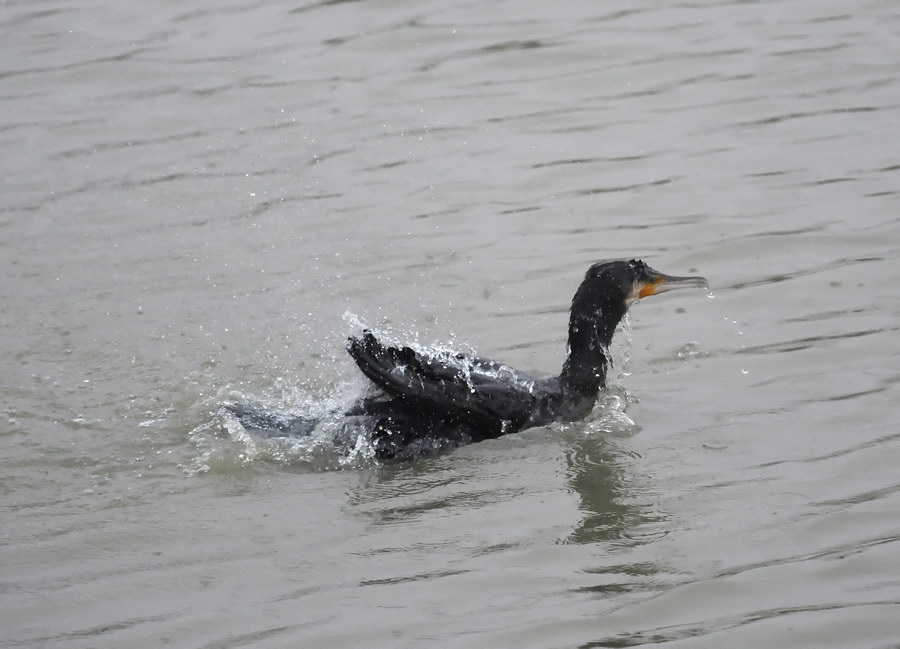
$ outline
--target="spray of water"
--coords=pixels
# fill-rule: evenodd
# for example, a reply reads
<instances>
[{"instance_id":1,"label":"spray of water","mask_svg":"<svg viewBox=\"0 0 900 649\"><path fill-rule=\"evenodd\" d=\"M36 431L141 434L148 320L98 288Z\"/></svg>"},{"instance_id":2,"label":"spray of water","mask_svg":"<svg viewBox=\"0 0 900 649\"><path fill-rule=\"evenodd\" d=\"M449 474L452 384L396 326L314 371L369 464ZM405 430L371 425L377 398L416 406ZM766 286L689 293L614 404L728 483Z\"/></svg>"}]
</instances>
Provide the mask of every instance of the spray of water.
<instances>
[{"instance_id":1,"label":"spray of water","mask_svg":"<svg viewBox=\"0 0 900 649\"><path fill-rule=\"evenodd\" d=\"M318 386L302 386L300 377L282 376L276 378L271 395L250 395L240 391L224 388L204 402L210 418L190 432L190 438L196 449L194 460L184 469L191 473L233 473L269 463L284 465L301 465L310 470L359 469L378 465L374 447L364 426L348 421L343 414L361 395L373 389L360 373L354 371L346 380L336 383L323 376L318 377ZM633 400L623 388L631 356L632 328L630 319L625 316L609 351L611 363L608 384L587 420L564 427L576 427L585 434L632 435L640 430L625 411ZM476 382L474 375L479 374L517 383L529 391L534 390L535 380L506 365L490 361L471 363L478 356L471 346L459 343L422 345L416 331L397 333L389 330L377 332L380 338L409 346L424 358L458 368L473 392ZM221 406L226 403L255 403L264 411L274 413L286 420L301 418L317 422L309 436L263 436L249 432ZM427 455L443 449L448 445L440 440L422 440L412 454ZM360 316L348 311L343 316L353 332L369 328Z\"/></svg>"}]
</instances>

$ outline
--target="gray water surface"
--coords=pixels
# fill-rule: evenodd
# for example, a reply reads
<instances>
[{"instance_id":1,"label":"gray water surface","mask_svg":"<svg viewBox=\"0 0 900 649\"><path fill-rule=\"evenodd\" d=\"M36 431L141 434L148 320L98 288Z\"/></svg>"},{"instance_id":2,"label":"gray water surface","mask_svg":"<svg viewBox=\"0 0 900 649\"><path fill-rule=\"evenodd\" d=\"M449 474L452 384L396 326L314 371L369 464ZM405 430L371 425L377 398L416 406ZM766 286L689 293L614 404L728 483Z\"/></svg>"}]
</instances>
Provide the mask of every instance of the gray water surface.
<instances>
[{"instance_id":1,"label":"gray water surface","mask_svg":"<svg viewBox=\"0 0 900 649\"><path fill-rule=\"evenodd\" d=\"M898 429L900 230L900 5L893 1L627 2L212 2L12 0L0 5L0 391L0 647L134 647L737 647L883 648L900 646L900 436ZM589 263L638 256L665 273L706 275L716 296L674 292L636 304L616 344L616 386L586 423L526 431L410 464L381 467L364 456L338 457L323 445L265 443L246 437L218 413L227 399L252 399L293 411L323 410L359 395L365 384L342 350L362 321L399 339L458 346L535 373L556 373L563 359L568 302Z\"/></svg>"}]
</instances>

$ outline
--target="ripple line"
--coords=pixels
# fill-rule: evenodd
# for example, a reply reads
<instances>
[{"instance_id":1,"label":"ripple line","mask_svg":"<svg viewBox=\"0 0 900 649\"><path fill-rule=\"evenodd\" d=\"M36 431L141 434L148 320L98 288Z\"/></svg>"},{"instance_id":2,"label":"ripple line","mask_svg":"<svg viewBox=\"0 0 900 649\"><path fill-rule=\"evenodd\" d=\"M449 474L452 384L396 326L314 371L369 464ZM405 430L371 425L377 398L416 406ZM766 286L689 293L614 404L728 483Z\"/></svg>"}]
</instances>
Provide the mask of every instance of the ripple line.
<instances>
[{"instance_id":1,"label":"ripple line","mask_svg":"<svg viewBox=\"0 0 900 649\"><path fill-rule=\"evenodd\" d=\"M579 649L623 648L671 642L704 636L780 616L860 608L860 607L881 606L893 607L900 604L900 600L877 600L864 602L825 604L764 609L753 611L739 617L729 617L719 618L702 625L694 624L676 625L619 635L580 645Z\"/></svg>"}]
</instances>

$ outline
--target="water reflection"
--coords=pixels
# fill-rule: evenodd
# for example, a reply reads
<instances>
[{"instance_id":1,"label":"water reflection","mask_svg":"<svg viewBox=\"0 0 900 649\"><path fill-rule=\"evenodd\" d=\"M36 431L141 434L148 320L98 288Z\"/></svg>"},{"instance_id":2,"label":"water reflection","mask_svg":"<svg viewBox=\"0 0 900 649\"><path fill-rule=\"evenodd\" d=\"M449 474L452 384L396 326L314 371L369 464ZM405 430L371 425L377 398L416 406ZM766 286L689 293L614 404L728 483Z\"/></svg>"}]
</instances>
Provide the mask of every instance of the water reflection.
<instances>
[{"instance_id":1,"label":"water reflection","mask_svg":"<svg viewBox=\"0 0 900 649\"><path fill-rule=\"evenodd\" d=\"M466 485L478 479L477 471L466 471L463 464L451 455L420 459L419 461L384 466L359 473L359 484L348 493L348 504L359 511L373 516L377 525L390 525L406 523L414 520L431 511L449 511L455 508L482 505L512 496L504 490L480 490ZM474 470L477 464L468 466Z\"/></svg>"},{"instance_id":2,"label":"water reflection","mask_svg":"<svg viewBox=\"0 0 900 649\"><path fill-rule=\"evenodd\" d=\"M638 527L648 524L665 521L665 516L640 500L639 488L631 471L631 461L636 456L618 447L617 440L598 435L586 435L574 440L566 453L567 477L570 489L580 497L579 509L583 516L579 523L567 538L570 543L583 544L609 542L623 542L630 545L659 534Z\"/></svg>"},{"instance_id":3,"label":"water reflection","mask_svg":"<svg viewBox=\"0 0 900 649\"><path fill-rule=\"evenodd\" d=\"M406 524L432 514L449 515L466 510L489 508L539 497L545 488L554 490L557 478L534 476L523 466L559 455L556 444L547 444L547 436L537 435L532 439L517 439L513 448L503 440L472 445L463 452L457 451L435 457L359 472L359 484L348 493L348 504L357 511L374 516L376 526ZM563 541L574 544L612 544L630 546L649 541L665 533L658 525L668 518L654 506L650 490L634 472L638 457L621 437L572 428L553 435L562 435L565 480L569 493L577 496L577 519L566 513ZM548 519L545 528L553 524Z\"/></svg>"}]
</instances>

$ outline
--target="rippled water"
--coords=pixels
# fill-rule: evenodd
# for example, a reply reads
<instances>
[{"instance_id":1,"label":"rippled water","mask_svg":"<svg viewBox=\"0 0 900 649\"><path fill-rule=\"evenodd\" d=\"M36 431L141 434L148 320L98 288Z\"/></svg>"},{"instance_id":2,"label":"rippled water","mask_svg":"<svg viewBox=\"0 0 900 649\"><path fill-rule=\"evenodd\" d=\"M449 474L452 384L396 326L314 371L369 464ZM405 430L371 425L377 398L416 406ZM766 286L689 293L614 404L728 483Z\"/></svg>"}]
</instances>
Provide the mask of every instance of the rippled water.
<instances>
[{"instance_id":1,"label":"rippled water","mask_svg":"<svg viewBox=\"0 0 900 649\"><path fill-rule=\"evenodd\" d=\"M900 641L900 435L897 431L900 208L900 5L885 1L544 3L356 2L151 3L12 0L0 9L0 266L1 512L0 645L12 647L631 647L896 647ZM328 448L260 447L217 415L220 403L239 395L297 411L343 402L365 386L343 351L347 313L400 337L467 348L533 373L555 373L563 359L567 303L587 265L599 259L636 256L667 273L707 275L717 297L678 293L642 301L616 348L618 384L588 423L532 430L390 468L328 455Z\"/></svg>"}]
</instances>

